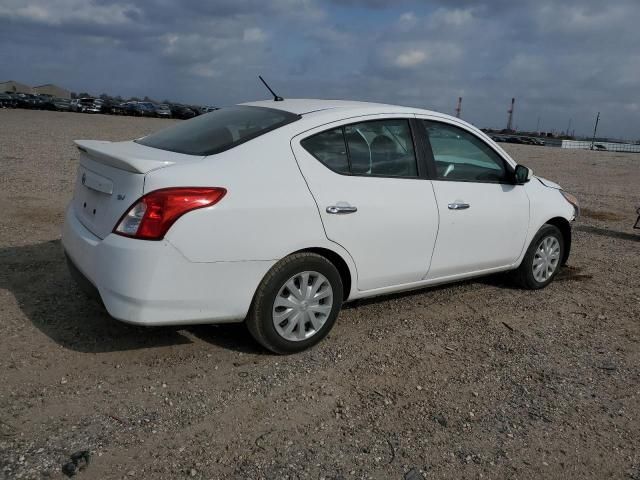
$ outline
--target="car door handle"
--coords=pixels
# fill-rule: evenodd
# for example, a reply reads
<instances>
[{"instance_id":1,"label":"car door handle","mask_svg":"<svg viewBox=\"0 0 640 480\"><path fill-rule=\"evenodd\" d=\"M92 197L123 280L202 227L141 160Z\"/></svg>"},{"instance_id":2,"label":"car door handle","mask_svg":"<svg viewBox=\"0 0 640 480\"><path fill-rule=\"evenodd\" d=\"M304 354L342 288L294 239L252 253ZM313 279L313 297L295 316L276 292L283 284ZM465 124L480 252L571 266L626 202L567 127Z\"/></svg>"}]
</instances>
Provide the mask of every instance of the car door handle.
<instances>
[{"instance_id":1,"label":"car door handle","mask_svg":"<svg viewBox=\"0 0 640 480\"><path fill-rule=\"evenodd\" d=\"M348 214L357 212L357 207L348 205L349 206L341 205L335 205L333 206L329 206L326 208L326 212L330 214Z\"/></svg>"},{"instance_id":2,"label":"car door handle","mask_svg":"<svg viewBox=\"0 0 640 480\"><path fill-rule=\"evenodd\" d=\"M461 210L470 208L470 204L466 203L459 202L455 202L453 203L449 203L447 207L451 210Z\"/></svg>"}]
</instances>

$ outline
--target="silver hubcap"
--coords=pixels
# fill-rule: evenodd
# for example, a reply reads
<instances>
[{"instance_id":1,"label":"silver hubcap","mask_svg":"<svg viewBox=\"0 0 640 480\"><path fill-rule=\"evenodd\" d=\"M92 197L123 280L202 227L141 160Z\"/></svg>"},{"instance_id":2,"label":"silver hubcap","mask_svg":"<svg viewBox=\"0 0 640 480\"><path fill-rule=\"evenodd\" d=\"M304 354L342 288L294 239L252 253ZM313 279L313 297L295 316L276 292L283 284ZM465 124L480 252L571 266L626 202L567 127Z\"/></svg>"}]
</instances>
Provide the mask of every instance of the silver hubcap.
<instances>
[{"instance_id":1,"label":"silver hubcap","mask_svg":"<svg viewBox=\"0 0 640 480\"><path fill-rule=\"evenodd\" d=\"M542 239L538 245L533 260L533 275L536 281L541 283L547 281L553 274L557 268L560 260L560 245L558 239L553 236L549 236Z\"/></svg>"},{"instance_id":2,"label":"silver hubcap","mask_svg":"<svg viewBox=\"0 0 640 480\"><path fill-rule=\"evenodd\" d=\"M280 289L275 299L272 312L273 323L277 333L285 339L291 341L301 341L309 338L317 333L322 327L330 315L333 303L333 293L331 285L326 277L317 272L305 271L290 278Z\"/></svg>"}]
</instances>

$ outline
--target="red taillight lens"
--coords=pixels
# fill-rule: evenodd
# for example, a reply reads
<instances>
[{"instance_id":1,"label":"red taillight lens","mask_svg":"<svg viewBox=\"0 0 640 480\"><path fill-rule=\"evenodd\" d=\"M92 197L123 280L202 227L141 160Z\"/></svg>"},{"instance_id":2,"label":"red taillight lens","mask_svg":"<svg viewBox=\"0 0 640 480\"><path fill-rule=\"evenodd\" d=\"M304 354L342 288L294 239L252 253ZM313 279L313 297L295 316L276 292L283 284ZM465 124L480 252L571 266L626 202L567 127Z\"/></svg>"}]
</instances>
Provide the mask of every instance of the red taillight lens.
<instances>
[{"instance_id":1,"label":"red taillight lens","mask_svg":"<svg viewBox=\"0 0 640 480\"><path fill-rule=\"evenodd\" d=\"M153 191L139 199L123 216L115 227L113 233L134 238L150 240L161 240L172 225L179 217L190 211L214 205L221 200L226 193L226 189L217 187L183 187L179 188L170 188Z\"/></svg>"}]
</instances>

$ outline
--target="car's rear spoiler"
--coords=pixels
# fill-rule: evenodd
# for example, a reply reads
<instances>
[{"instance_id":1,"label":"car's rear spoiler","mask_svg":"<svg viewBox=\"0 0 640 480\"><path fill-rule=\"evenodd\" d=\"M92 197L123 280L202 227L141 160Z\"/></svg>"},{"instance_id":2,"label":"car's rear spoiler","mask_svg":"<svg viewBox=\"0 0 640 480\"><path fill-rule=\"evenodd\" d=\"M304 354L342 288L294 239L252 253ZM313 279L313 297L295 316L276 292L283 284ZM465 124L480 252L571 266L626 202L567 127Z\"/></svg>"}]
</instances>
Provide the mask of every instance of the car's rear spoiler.
<instances>
[{"instance_id":1,"label":"car's rear spoiler","mask_svg":"<svg viewBox=\"0 0 640 480\"><path fill-rule=\"evenodd\" d=\"M169 166L177 162L192 161L199 161L202 157L181 154L148 147L132 141L116 142L89 140L76 140L74 142L78 149L95 161L119 169L135 173L146 173L150 171Z\"/></svg>"}]
</instances>

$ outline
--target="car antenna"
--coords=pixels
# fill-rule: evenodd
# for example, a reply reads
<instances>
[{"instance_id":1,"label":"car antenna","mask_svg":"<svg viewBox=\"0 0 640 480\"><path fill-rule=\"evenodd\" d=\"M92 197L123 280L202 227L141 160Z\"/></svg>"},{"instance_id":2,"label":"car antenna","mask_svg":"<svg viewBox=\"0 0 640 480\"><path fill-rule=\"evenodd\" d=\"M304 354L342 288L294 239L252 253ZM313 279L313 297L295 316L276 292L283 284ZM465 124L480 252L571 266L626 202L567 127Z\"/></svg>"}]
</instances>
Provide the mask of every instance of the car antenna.
<instances>
[{"instance_id":1,"label":"car antenna","mask_svg":"<svg viewBox=\"0 0 640 480\"><path fill-rule=\"evenodd\" d=\"M274 101L283 101L284 99L276 94L270 87L267 83L262 77L261 75L258 75L258 77L261 81L274 97Z\"/></svg>"}]
</instances>

